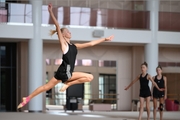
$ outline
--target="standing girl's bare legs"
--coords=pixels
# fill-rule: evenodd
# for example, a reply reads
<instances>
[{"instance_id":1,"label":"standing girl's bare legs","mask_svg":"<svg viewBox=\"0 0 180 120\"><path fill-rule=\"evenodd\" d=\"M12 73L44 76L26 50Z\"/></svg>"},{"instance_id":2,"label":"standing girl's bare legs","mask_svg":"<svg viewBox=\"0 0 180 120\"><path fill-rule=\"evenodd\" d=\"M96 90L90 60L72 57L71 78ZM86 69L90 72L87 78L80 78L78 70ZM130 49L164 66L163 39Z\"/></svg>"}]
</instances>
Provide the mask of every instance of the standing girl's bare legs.
<instances>
[{"instance_id":1,"label":"standing girl's bare legs","mask_svg":"<svg viewBox=\"0 0 180 120\"><path fill-rule=\"evenodd\" d=\"M159 105L162 104L163 105L164 103L164 98L160 98L159 101ZM160 116L160 120L162 120L163 114L163 110L161 111L159 108ZM162 106L160 106L160 107L164 107ZM160 108L162 109L164 108Z\"/></svg>"},{"instance_id":2,"label":"standing girl's bare legs","mask_svg":"<svg viewBox=\"0 0 180 120\"><path fill-rule=\"evenodd\" d=\"M153 114L154 120L156 120L157 107L157 99L155 98L153 98L153 108L154 106L153 110Z\"/></svg>"},{"instance_id":3,"label":"standing girl's bare legs","mask_svg":"<svg viewBox=\"0 0 180 120\"><path fill-rule=\"evenodd\" d=\"M80 72L73 72L72 76L69 80L65 82L64 86L60 89L61 92L65 91L68 87L72 85L77 84L88 82L92 81L93 79L93 75L91 74Z\"/></svg>"},{"instance_id":4,"label":"standing girl's bare legs","mask_svg":"<svg viewBox=\"0 0 180 120\"><path fill-rule=\"evenodd\" d=\"M19 109L20 108L27 104L30 100L31 99L37 95L54 87L57 83L61 82L61 81L56 79L53 77L48 83L44 85L39 87L34 91L27 97L23 97L22 100L22 101L18 106L17 108Z\"/></svg>"},{"instance_id":5,"label":"standing girl's bare legs","mask_svg":"<svg viewBox=\"0 0 180 120\"><path fill-rule=\"evenodd\" d=\"M139 116L138 120L141 120L144 109L144 98L142 97L140 97L140 107Z\"/></svg>"},{"instance_id":6,"label":"standing girl's bare legs","mask_svg":"<svg viewBox=\"0 0 180 120\"><path fill-rule=\"evenodd\" d=\"M150 97L147 97L146 100L146 104L147 116L147 120L151 119L150 118Z\"/></svg>"}]
</instances>

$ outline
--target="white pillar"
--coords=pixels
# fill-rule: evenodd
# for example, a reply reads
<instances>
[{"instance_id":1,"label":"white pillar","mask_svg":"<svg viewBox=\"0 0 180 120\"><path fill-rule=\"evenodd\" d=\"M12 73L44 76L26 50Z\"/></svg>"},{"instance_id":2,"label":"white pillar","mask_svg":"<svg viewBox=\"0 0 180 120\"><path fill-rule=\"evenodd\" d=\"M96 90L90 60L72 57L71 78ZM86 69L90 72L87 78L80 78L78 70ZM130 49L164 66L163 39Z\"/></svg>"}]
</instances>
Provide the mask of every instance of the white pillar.
<instances>
[{"instance_id":1,"label":"white pillar","mask_svg":"<svg viewBox=\"0 0 180 120\"><path fill-rule=\"evenodd\" d=\"M42 85L43 77L42 70L43 72L43 62L42 64L43 56L43 43L41 37L41 31L42 13L42 0L31 0L32 8L32 14L33 32L33 38L29 40L29 93L31 93L38 87ZM43 98L42 94L40 94L32 99L29 104L29 111L32 112L42 112L43 108Z\"/></svg>"},{"instance_id":2,"label":"white pillar","mask_svg":"<svg viewBox=\"0 0 180 120\"><path fill-rule=\"evenodd\" d=\"M157 34L159 26L159 0L147 0L147 10L150 11L150 22L151 38L151 43L146 44L145 47L145 60L148 64L148 73L152 76L156 75L156 70L155 70L158 65L158 54L159 50L158 49ZM150 82L150 88L152 84Z\"/></svg>"}]
</instances>

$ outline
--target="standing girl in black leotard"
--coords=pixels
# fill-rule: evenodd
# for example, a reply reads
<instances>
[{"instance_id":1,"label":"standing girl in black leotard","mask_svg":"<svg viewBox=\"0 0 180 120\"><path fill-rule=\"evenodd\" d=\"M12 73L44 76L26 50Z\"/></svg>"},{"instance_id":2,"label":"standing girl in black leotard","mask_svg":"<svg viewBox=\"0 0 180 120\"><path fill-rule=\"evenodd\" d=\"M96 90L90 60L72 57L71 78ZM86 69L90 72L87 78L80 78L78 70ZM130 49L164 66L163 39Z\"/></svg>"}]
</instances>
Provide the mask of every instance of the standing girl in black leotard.
<instances>
[{"instance_id":1,"label":"standing girl in black leotard","mask_svg":"<svg viewBox=\"0 0 180 120\"><path fill-rule=\"evenodd\" d=\"M126 90L128 90L133 84L139 80L140 82L140 95L139 93L140 101L140 109L139 116L138 120L142 120L141 119L143 113L144 107L144 102L146 99L146 104L147 116L147 120L151 119L150 118L150 110L149 106L151 93L149 86L149 79L152 82L155 87L157 87L158 90L163 91L163 89L160 89L157 85L153 80L151 77L151 75L147 73L147 68L148 66L146 62L145 62L141 64L141 69L142 73L136 77L137 78L133 80L125 89Z\"/></svg>"},{"instance_id":2,"label":"standing girl in black leotard","mask_svg":"<svg viewBox=\"0 0 180 120\"><path fill-rule=\"evenodd\" d=\"M96 40L91 41L86 43L78 44L73 44L70 42L71 34L69 30L65 28L60 28L60 26L57 21L52 11L52 6L50 3L48 6L48 10L51 16L56 27L56 31L51 31L52 33L52 35L57 32L58 38L60 43L60 47L62 51L63 54L62 59L62 63L59 67L54 77L46 84L40 87L39 87L27 97L23 97L22 102L18 105L18 109L23 107L25 105L34 97L39 94L52 88L57 84L60 82L63 82L64 84L60 91L64 91L70 86L76 84L84 83L85 82L89 82L93 80L93 75L85 73L79 72L74 72L74 67L77 53L77 49L80 49L93 46L105 41L111 41L113 38L113 36L107 37L108 38L103 38Z\"/></svg>"},{"instance_id":3,"label":"standing girl in black leotard","mask_svg":"<svg viewBox=\"0 0 180 120\"><path fill-rule=\"evenodd\" d=\"M164 101L167 97L167 79L166 77L162 75L162 67L160 66L159 65L156 69L157 75L153 77L154 82L155 81L159 88L163 88L166 90L164 91L160 91L155 87L153 87L153 97L154 111L153 109L154 116L154 120L156 120L157 104L157 99L159 99L159 108L160 116L160 120L162 120L163 114L163 107Z\"/></svg>"}]
</instances>

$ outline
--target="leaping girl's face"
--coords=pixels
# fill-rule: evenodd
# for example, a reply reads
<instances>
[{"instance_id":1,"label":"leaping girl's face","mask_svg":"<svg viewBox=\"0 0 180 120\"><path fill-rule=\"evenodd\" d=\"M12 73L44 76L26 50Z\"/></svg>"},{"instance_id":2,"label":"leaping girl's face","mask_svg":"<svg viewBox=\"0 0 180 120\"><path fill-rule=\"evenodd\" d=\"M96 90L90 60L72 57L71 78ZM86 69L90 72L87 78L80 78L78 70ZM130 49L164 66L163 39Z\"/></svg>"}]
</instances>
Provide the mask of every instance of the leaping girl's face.
<instances>
[{"instance_id":1,"label":"leaping girl's face","mask_svg":"<svg viewBox=\"0 0 180 120\"><path fill-rule=\"evenodd\" d=\"M71 32L67 29L63 29L62 33L63 35L63 37L65 37L69 39L71 38Z\"/></svg>"},{"instance_id":2,"label":"leaping girl's face","mask_svg":"<svg viewBox=\"0 0 180 120\"><path fill-rule=\"evenodd\" d=\"M146 73L147 69L146 65L141 65L141 69L142 73Z\"/></svg>"}]
</instances>

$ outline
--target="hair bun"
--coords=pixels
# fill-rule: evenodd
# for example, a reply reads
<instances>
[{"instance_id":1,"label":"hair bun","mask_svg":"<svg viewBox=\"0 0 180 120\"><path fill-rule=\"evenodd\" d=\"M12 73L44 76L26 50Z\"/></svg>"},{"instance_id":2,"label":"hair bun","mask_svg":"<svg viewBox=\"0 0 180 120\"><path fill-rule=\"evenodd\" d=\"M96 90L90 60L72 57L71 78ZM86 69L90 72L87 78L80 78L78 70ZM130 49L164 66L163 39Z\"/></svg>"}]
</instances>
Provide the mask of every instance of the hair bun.
<instances>
[{"instance_id":1,"label":"hair bun","mask_svg":"<svg viewBox=\"0 0 180 120\"><path fill-rule=\"evenodd\" d=\"M162 69L161 65L158 65L157 68L160 68L162 71Z\"/></svg>"},{"instance_id":2,"label":"hair bun","mask_svg":"<svg viewBox=\"0 0 180 120\"><path fill-rule=\"evenodd\" d=\"M148 66L147 62L145 62L140 65L145 65L147 68Z\"/></svg>"}]
</instances>

